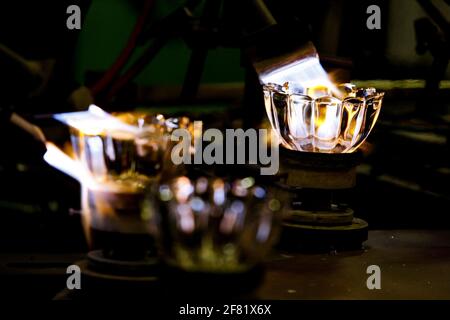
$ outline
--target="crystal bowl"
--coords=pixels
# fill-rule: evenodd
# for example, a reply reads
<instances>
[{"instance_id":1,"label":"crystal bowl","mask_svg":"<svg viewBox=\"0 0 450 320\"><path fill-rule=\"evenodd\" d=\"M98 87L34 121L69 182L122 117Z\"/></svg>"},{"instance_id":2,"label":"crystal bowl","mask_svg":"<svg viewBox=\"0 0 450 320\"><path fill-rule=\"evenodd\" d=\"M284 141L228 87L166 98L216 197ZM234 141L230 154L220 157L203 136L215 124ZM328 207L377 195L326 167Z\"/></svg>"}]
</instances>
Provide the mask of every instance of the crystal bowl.
<instances>
[{"instance_id":1,"label":"crystal bowl","mask_svg":"<svg viewBox=\"0 0 450 320\"><path fill-rule=\"evenodd\" d=\"M332 90L325 87L304 88L300 86L293 86L289 89L288 85L268 84L263 86L265 106L268 117L272 127L278 134L282 145L287 148L296 151L326 153L351 153L358 149L368 136L373 128L379 115L384 95L378 92L374 88L358 89L352 84L342 84Z\"/></svg>"}]
</instances>

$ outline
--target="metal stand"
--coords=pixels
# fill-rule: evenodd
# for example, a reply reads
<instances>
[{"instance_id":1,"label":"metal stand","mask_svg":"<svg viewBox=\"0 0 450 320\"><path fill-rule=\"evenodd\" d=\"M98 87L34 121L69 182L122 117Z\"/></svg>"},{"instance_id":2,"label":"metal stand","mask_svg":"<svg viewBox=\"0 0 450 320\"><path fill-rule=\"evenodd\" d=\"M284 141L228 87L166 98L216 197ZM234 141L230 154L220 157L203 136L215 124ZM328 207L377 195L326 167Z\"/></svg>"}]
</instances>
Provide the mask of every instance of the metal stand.
<instances>
[{"instance_id":1,"label":"metal stand","mask_svg":"<svg viewBox=\"0 0 450 320\"><path fill-rule=\"evenodd\" d=\"M295 195L291 203L291 209L284 220L281 244L285 246L309 250L360 249L362 244L368 237L368 224L363 220L354 217L353 210L346 205L335 201L334 195L337 191L351 189L356 183L356 169L361 157L360 153L342 154L330 154L297 152L281 148L281 169L285 176L284 183Z\"/></svg>"}]
</instances>

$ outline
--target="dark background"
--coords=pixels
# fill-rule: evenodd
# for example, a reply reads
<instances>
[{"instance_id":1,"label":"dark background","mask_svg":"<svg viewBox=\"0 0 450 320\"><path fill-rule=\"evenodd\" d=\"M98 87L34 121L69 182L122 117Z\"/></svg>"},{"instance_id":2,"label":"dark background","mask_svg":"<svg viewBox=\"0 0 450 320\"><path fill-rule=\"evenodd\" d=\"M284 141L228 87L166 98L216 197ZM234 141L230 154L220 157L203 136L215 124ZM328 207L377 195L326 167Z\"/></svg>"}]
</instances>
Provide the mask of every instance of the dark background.
<instances>
[{"instance_id":1,"label":"dark background","mask_svg":"<svg viewBox=\"0 0 450 320\"><path fill-rule=\"evenodd\" d=\"M374 86L387 93L380 118L366 145L364 162L359 171L357 188L351 192L350 202L359 217L366 219L372 229L450 229L450 169L449 136L450 114L448 73L447 69L449 37L445 28L437 25L416 1L397 0L387 1L288 1L267 1L277 20L282 22L299 21L299 29L288 30L293 41L301 34L309 33L321 56L334 59L330 69L337 70L347 78L362 86ZM48 85L40 95L32 97L15 91L16 76L0 72L0 104L13 106L16 112L42 127L49 139L61 143L68 139L67 131L45 115L78 109L66 100L73 91L83 85L89 86L111 66L125 45L142 7L143 1L107 0L77 1L18 1L2 1L0 8L0 42L29 60L54 59L56 63ZM185 114L207 120L210 126L229 127L240 123L249 115L256 124L265 120L262 106L247 102L244 93L248 75L247 65L239 48L240 32L239 21L251 20L251 12L247 12L243 1L225 1L226 19L220 21L219 26L230 32L232 41L212 45L208 53L197 99L179 99L191 52L199 44L186 36L175 35L136 78L110 101L101 106L108 110L144 109L151 112L162 111L169 114ZM42 149L24 133L7 123L0 123L0 252L7 254L30 253L79 253L87 250L78 215L73 213L79 209L79 184L44 164L42 157ZM181 0L157 1L150 14L149 24L159 21L181 5ZM66 30L66 7L71 4L79 4L82 9L83 26L81 31ZM381 6L382 30L368 30L366 8L373 4ZM425 40L419 43L416 36L415 21L425 17L436 29L424 28ZM443 1L431 1L439 8L439 12L450 19L450 7ZM150 42L142 38L135 55L144 51ZM269 40L274 46L281 45L276 38ZM202 15L201 4L193 15ZM421 50L415 50L418 44L422 45ZM173 23L175 30L181 28Z\"/></svg>"}]
</instances>

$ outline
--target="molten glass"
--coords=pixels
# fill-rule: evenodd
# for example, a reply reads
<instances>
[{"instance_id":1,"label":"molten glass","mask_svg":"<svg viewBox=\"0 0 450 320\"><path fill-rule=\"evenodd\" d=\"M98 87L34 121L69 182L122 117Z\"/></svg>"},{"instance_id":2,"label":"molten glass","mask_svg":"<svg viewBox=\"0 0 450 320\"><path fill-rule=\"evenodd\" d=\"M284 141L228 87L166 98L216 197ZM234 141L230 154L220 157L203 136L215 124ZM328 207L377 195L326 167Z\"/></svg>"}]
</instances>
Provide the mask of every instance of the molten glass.
<instances>
[{"instance_id":1,"label":"molten glass","mask_svg":"<svg viewBox=\"0 0 450 320\"><path fill-rule=\"evenodd\" d=\"M352 84L343 84L331 89L325 86L308 87L284 84L283 86L271 83L263 86L265 105L269 120L274 130L278 132L282 145L288 149L306 152L331 153L350 153L355 151L365 140L372 130L379 115L384 93L378 93L374 88L358 89Z\"/></svg>"}]
</instances>

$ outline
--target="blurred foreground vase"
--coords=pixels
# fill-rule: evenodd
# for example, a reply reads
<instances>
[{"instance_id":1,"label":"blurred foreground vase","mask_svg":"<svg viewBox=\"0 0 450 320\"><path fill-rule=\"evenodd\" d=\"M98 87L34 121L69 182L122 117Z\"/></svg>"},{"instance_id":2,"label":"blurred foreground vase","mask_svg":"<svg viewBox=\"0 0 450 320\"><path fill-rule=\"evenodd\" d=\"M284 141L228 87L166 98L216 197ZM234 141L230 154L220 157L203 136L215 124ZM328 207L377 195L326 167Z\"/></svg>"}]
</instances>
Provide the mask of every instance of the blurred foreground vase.
<instances>
[{"instance_id":1,"label":"blurred foreground vase","mask_svg":"<svg viewBox=\"0 0 450 320\"><path fill-rule=\"evenodd\" d=\"M183 283L192 291L201 291L200 285L207 292L216 293L229 290L238 291L246 286L252 287L259 284L261 274L255 270L261 271L261 264L275 242L279 234L281 202L273 198L267 190L255 184L253 178L240 179L229 183L219 178L212 179L203 177L193 180L186 177L179 177L166 184L162 184L155 193L158 199L156 211L158 216L159 234L158 238L164 261L173 272L170 277L172 284L179 290Z\"/></svg>"}]
</instances>

